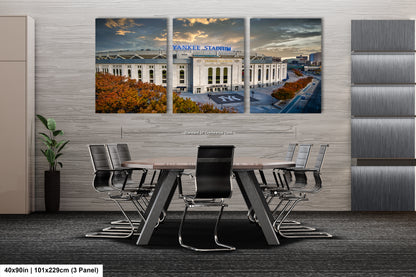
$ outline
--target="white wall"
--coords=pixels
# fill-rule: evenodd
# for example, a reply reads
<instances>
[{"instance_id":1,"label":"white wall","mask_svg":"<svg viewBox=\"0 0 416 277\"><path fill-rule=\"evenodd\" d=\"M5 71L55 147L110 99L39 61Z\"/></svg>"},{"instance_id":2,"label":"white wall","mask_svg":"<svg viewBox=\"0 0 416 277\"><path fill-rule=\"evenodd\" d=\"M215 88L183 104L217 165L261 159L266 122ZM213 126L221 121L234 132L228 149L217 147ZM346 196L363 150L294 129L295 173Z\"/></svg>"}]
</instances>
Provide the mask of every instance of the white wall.
<instances>
[{"instance_id":1,"label":"white wall","mask_svg":"<svg viewBox=\"0 0 416 277\"><path fill-rule=\"evenodd\" d=\"M415 0L389 1L385 0L315 1L295 1L289 2L260 0L255 2L247 0L235 1L202 1L166 0L156 1L50 0L34 1L30 0L0 0L0 15L31 15L36 21L36 112L49 117L54 117L71 142L62 159L64 166L61 175L61 210L112 210L112 204L102 201L91 187L92 171L86 145L90 143L129 142L135 158L168 155L193 155L199 143L231 143L237 145L237 155L269 157L283 157L288 142L299 142L312 143L316 146L310 158L314 159L319 143L330 143L323 171L324 188L320 194L310 197L310 201L301 205L299 209L326 210L350 210L350 19L407 19L416 17L416 4ZM323 114L270 115L266 114L238 115L147 115L139 114L127 115L95 114L94 89L95 55L95 18L112 17L152 17L176 16L201 17L208 16L229 17L323 17ZM38 139L36 179L36 210L43 210L43 171L48 167L39 152L40 143ZM190 136L183 133L193 130L231 131L234 135L218 136ZM230 209L244 209L244 204L238 191L235 191ZM172 205L172 209L182 209L182 203L177 201ZM123 139L119 136L123 127ZM37 127L40 132L41 126L38 121Z\"/></svg>"}]
</instances>

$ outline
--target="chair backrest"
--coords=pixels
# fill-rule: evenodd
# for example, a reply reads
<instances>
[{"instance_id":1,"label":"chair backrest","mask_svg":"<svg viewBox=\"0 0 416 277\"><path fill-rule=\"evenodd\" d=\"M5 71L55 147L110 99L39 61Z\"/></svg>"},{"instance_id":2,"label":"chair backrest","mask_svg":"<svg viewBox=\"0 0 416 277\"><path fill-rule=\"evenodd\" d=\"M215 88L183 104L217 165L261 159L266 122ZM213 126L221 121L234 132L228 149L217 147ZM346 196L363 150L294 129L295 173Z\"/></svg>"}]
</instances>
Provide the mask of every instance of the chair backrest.
<instances>
[{"instance_id":1,"label":"chair backrest","mask_svg":"<svg viewBox=\"0 0 416 277\"><path fill-rule=\"evenodd\" d=\"M122 168L121 160L119 155L118 144L107 144L107 149L111 164L113 169L118 169ZM115 185L116 187L120 186L118 185L123 182L126 176L126 171L121 171L119 172L114 172L112 177L112 181ZM130 180L132 179L131 172L130 170L128 177L129 181Z\"/></svg>"},{"instance_id":2,"label":"chair backrest","mask_svg":"<svg viewBox=\"0 0 416 277\"><path fill-rule=\"evenodd\" d=\"M231 197L232 191L232 185L231 181L234 151L235 146L227 145L202 145L204 146L199 146L198 151L195 176L196 180L196 198L227 198Z\"/></svg>"},{"instance_id":3,"label":"chair backrest","mask_svg":"<svg viewBox=\"0 0 416 277\"><path fill-rule=\"evenodd\" d=\"M108 159L107 151L104 145L89 145L88 147L94 171L94 175L93 186L96 190L100 192L104 191L108 191L110 187L110 181L112 177L112 173L109 171L98 171L101 170L106 170L111 169L111 165Z\"/></svg>"},{"instance_id":4,"label":"chair backrest","mask_svg":"<svg viewBox=\"0 0 416 277\"><path fill-rule=\"evenodd\" d=\"M97 170L101 170L112 169L112 168L108 159L107 152L107 151L104 144L99 144L101 145L96 144L98 145L88 145L90 155L94 171L95 173Z\"/></svg>"},{"instance_id":5,"label":"chair backrest","mask_svg":"<svg viewBox=\"0 0 416 277\"><path fill-rule=\"evenodd\" d=\"M320 171L323 163L326 150L329 146L329 144L321 144L320 147L315 164L314 169Z\"/></svg>"},{"instance_id":6,"label":"chair backrest","mask_svg":"<svg viewBox=\"0 0 416 277\"><path fill-rule=\"evenodd\" d=\"M326 150L329 146L328 144L321 144L320 147L315 164L314 169L316 170L313 174L315 182L314 188L312 190L308 190L305 192L314 193L320 191L322 187L322 180L320 176L320 172L323 162ZM302 186L306 186L307 184L307 175L303 172L294 172L296 180L295 185L297 186L301 185Z\"/></svg>"},{"instance_id":7,"label":"chair backrest","mask_svg":"<svg viewBox=\"0 0 416 277\"><path fill-rule=\"evenodd\" d=\"M129 149L128 144L124 143L120 144L117 144L118 156L119 156L120 166L121 168L123 162L132 160ZM131 180L132 180L133 172L132 170L127 171L129 172L128 179ZM140 182L140 186L144 183L145 179L143 179L147 175L142 175L142 180Z\"/></svg>"},{"instance_id":8,"label":"chair backrest","mask_svg":"<svg viewBox=\"0 0 416 277\"><path fill-rule=\"evenodd\" d=\"M119 157L121 163L132 160L131 157L128 145L128 144L123 143L125 144L117 144L118 153Z\"/></svg>"},{"instance_id":9,"label":"chair backrest","mask_svg":"<svg viewBox=\"0 0 416 277\"><path fill-rule=\"evenodd\" d=\"M299 146L299 150L297 155L295 167L298 168L305 168L307 163L310 152L312 145L313 144L302 144Z\"/></svg>"},{"instance_id":10,"label":"chair backrest","mask_svg":"<svg viewBox=\"0 0 416 277\"><path fill-rule=\"evenodd\" d=\"M121 166L121 161L119 156L118 145L116 144L107 144L107 149L112 166L115 170L115 168L120 168Z\"/></svg>"},{"instance_id":11,"label":"chair backrest","mask_svg":"<svg viewBox=\"0 0 416 277\"><path fill-rule=\"evenodd\" d=\"M297 147L297 144L289 144L285 159L285 161L292 161L296 147Z\"/></svg>"}]
</instances>

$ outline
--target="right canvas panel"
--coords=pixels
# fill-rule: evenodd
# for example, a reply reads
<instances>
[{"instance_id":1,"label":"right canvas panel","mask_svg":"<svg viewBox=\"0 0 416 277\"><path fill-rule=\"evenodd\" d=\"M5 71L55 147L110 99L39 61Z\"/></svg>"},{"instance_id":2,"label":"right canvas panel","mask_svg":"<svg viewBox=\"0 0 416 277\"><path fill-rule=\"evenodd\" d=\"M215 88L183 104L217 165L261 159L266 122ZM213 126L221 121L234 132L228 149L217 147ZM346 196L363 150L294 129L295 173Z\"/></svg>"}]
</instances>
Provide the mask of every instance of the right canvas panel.
<instances>
[{"instance_id":1,"label":"right canvas panel","mask_svg":"<svg viewBox=\"0 0 416 277\"><path fill-rule=\"evenodd\" d=\"M246 78L250 78L250 113L321 113L322 61L322 19L304 19L253 18L250 22L250 74L244 74Z\"/></svg>"}]
</instances>

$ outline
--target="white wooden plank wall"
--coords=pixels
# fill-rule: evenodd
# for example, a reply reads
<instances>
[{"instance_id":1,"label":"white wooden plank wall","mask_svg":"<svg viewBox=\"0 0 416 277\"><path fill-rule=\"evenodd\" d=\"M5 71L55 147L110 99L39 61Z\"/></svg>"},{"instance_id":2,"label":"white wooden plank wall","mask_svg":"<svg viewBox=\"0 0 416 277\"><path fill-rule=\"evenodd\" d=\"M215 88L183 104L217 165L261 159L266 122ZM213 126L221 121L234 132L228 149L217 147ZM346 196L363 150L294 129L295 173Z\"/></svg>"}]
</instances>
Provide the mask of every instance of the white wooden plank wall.
<instances>
[{"instance_id":1,"label":"white wooden plank wall","mask_svg":"<svg viewBox=\"0 0 416 277\"><path fill-rule=\"evenodd\" d=\"M50 0L0 0L0 15L31 15L36 21L36 112L55 119L71 141L62 160L64 167L61 174L61 210L112 210L114 204L100 200L99 195L91 188L92 170L86 145L92 143L129 142L135 158L171 155L194 155L197 144L216 143L237 144L237 155L283 158L288 142L312 143L316 145L311 156L312 162L320 143L330 144L323 170L324 190L297 208L307 210L350 210L350 19L407 19L416 17L416 1L406 0L392 2L388 0L314 1L302 1L285 2L260 0L255 2L247 0L233 1L193 1L175 0L146 1ZM94 91L95 56L95 17L164 17L168 16L193 17L215 16L221 17L323 17L323 114L294 114L272 115L268 114L204 115L151 115L135 114L127 115L95 114ZM36 176L36 210L43 210L43 171L48 167L39 150L40 143L37 139ZM192 130L228 131L234 134L223 136L187 136L183 132ZM246 209L237 188L231 201L230 210ZM182 202L174 201L170 209L182 210ZM120 137L121 126L124 136ZM42 126L37 122L38 131Z\"/></svg>"}]
</instances>

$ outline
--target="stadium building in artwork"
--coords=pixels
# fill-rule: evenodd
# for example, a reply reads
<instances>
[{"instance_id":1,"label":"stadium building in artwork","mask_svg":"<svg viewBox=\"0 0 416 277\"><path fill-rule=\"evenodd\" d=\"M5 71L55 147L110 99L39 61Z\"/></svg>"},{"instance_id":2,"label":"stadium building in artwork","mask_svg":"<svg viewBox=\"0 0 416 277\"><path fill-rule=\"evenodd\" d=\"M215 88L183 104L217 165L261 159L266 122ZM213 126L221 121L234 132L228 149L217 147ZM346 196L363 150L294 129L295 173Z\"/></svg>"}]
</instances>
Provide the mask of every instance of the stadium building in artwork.
<instances>
[{"instance_id":1,"label":"stadium building in artwork","mask_svg":"<svg viewBox=\"0 0 416 277\"><path fill-rule=\"evenodd\" d=\"M242 51L233 51L228 47L219 48L203 46L199 47L194 46L190 47L176 46L173 51L173 90L177 92L190 92L194 94L228 91L238 91L244 89L244 77L250 78L250 87L263 87L277 85L287 78L287 64L282 62L278 58L263 56L251 56L249 75L244 72L244 55ZM167 80L167 65L166 52L161 50L157 51L145 50L138 51L120 51L96 52L96 72L102 72L120 76L123 76L143 82L152 83L159 85L166 86Z\"/></svg>"}]
</instances>

